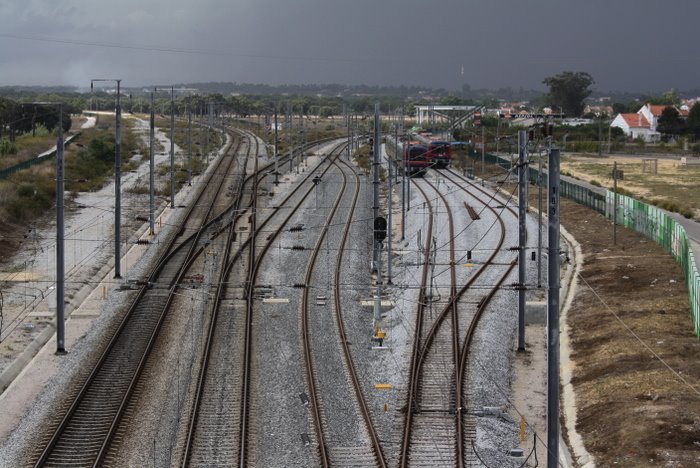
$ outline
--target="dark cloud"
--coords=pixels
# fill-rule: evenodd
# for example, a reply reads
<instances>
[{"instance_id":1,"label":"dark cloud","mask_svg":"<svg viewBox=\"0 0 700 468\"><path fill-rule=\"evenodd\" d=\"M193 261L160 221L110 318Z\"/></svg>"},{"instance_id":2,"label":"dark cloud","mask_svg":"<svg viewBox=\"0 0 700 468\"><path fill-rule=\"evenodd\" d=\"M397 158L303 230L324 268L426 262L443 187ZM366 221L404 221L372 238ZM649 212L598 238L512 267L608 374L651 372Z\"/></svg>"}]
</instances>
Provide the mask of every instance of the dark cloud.
<instances>
[{"instance_id":1,"label":"dark cloud","mask_svg":"<svg viewBox=\"0 0 700 468\"><path fill-rule=\"evenodd\" d=\"M431 2L411 0L250 0L193 2L181 0L100 2L75 0L10 2L0 2L0 84L85 84L94 76L121 77L126 85L196 81L222 81L284 83L416 84L457 90L463 82L475 87L513 87L540 88L543 77L565 70L587 71L595 77L597 89L639 91L700 88L700 69L693 32L700 9L698 0L577 0L444 0Z\"/></svg>"}]
</instances>

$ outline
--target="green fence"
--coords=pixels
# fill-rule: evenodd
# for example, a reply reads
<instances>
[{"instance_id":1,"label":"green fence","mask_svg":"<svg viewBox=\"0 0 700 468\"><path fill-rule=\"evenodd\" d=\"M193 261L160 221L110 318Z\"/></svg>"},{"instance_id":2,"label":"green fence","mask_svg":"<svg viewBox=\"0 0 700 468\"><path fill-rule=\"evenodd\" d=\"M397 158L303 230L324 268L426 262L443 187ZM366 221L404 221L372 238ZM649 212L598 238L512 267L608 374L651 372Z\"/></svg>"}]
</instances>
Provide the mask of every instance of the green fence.
<instances>
[{"instance_id":1,"label":"green fence","mask_svg":"<svg viewBox=\"0 0 700 468\"><path fill-rule=\"evenodd\" d=\"M617 219L620 224L643 234L656 242L675 258L682 268L688 288L689 300L695 334L700 340L700 276L691 246L684 228L665 212L654 206L643 203L633 198L617 194ZM612 219L615 207L614 192L607 191L606 216Z\"/></svg>"},{"instance_id":2,"label":"green fence","mask_svg":"<svg viewBox=\"0 0 700 468\"><path fill-rule=\"evenodd\" d=\"M618 194L617 219L619 224L643 234L656 242L675 258L683 270L689 293L689 300L695 334L700 340L700 276L691 246L684 228L665 212L657 207L643 203L633 198ZM573 200L613 219L614 193L603 188L597 191L572 182L560 180L560 195ZM505 158L485 153L484 159L487 163L499 165L507 171L511 169L512 162ZM530 166L529 180L536 185L540 183L546 188L548 179L546 172L542 174L541 180L538 180L538 169ZM481 154L472 153L469 155L477 161L481 161ZM599 192L604 190L605 194Z\"/></svg>"},{"instance_id":3,"label":"green fence","mask_svg":"<svg viewBox=\"0 0 700 468\"><path fill-rule=\"evenodd\" d=\"M56 150L55 148L50 152L42 155L19 163L13 166L0 170L0 179L4 179L19 171L27 169L33 166L54 158L56 154ZM64 143L64 147L70 143L81 133L77 133L65 139Z\"/></svg>"}]
</instances>

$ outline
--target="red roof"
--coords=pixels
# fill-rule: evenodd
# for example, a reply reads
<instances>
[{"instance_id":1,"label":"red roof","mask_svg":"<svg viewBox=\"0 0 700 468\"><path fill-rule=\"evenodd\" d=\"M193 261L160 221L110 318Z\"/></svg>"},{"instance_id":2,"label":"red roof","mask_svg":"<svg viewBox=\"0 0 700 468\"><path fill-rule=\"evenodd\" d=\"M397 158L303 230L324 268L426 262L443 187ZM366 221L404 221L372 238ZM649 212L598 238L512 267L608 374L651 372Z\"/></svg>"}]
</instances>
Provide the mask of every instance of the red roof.
<instances>
[{"instance_id":1,"label":"red roof","mask_svg":"<svg viewBox=\"0 0 700 468\"><path fill-rule=\"evenodd\" d=\"M650 110L651 113L656 117L658 117L662 115L664 109L668 107L672 107L674 106L664 105L655 105L649 104L648 106Z\"/></svg>"},{"instance_id":2,"label":"red roof","mask_svg":"<svg viewBox=\"0 0 700 468\"><path fill-rule=\"evenodd\" d=\"M625 121L629 127L640 128L650 128L650 124L646 118L642 114L632 113L627 113L623 114L620 114Z\"/></svg>"}]
</instances>

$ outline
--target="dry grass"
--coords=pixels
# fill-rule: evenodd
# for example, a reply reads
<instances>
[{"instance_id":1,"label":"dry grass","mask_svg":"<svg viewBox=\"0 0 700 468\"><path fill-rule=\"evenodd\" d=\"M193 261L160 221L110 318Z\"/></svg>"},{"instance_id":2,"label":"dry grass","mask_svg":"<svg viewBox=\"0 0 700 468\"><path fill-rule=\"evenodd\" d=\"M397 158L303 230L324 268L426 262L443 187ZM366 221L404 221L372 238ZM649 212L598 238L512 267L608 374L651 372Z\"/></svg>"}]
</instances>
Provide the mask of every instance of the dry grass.
<instances>
[{"instance_id":1,"label":"dry grass","mask_svg":"<svg viewBox=\"0 0 700 468\"><path fill-rule=\"evenodd\" d=\"M658 159L658 174L643 172L643 164L641 158L619 157L607 157L599 158L574 154L562 159L562 171L575 177L589 182L596 181L605 187L612 189L613 181L611 176L614 162L617 162L618 168L624 172L624 180L618 180L618 187L627 191L637 198L643 198L647 201L656 204L666 202L666 207L670 209L695 218L700 218L700 192L695 189L700 183L700 167L692 167L684 168L675 160Z\"/></svg>"}]
</instances>

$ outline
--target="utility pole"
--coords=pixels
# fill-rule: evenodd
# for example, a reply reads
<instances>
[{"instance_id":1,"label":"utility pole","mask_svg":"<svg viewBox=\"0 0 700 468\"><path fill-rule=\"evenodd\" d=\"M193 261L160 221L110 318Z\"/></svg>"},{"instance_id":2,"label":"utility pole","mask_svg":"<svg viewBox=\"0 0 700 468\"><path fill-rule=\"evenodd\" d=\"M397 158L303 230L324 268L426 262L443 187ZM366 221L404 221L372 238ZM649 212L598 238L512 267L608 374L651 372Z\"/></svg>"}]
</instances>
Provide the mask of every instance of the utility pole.
<instances>
[{"instance_id":1,"label":"utility pole","mask_svg":"<svg viewBox=\"0 0 700 468\"><path fill-rule=\"evenodd\" d=\"M171 208L175 208L175 189L174 166L174 161L175 157L174 144L175 118L174 90L174 86L171 86L171 121L170 144L170 179L171 191L170 202Z\"/></svg>"},{"instance_id":2,"label":"utility pole","mask_svg":"<svg viewBox=\"0 0 700 468\"><path fill-rule=\"evenodd\" d=\"M209 164L209 131L213 124L213 115L214 105L213 101L209 101L208 104L208 121L207 119L208 124L205 130L206 140L205 147L207 151L207 164Z\"/></svg>"},{"instance_id":3,"label":"utility pole","mask_svg":"<svg viewBox=\"0 0 700 468\"><path fill-rule=\"evenodd\" d=\"M617 229L617 211L618 201L617 182L618 174L617 167L617 163L615 160L613 171L614 190L613 216L613 245L616 245Z\"/></svg>"},{"instance_id":4,"label":"utility pole","mask_svg":"<svg viewBox=\"0 0 700 468\"><path fill-rule=\"evenodd\" d=\"M187 109L188 119L188 186L192 186L193 159L192 156L192 115L191 110L188 105Z\"/></svg>"},{"instance_id":5,"label":"utility pole","mask_svg":"<svg viewBox=\"0 0 700 468\"><path fill-rule=\"evenodd\" d=\"M57 346L56 354L61 355L66 354L65 347L64 299L65 272L64 253L64 145L62 104L58 103L58 110L59 114L56 159L56 187L57 225L56 290L56 314Z\"/></svg>"},{"instance_id":6,"label":"utility pole","mask_svg":"<svg viewBox=\"0 0 700 468\"><path fill-rule=\"evenodd\" d=\"M274 129L274 158L275 170L274 168L275 177L274 184L277 186L279 183L278 175L279 177L278 160L278 106L275 102L274 124L275 128Z\"/></svg>"},{"instance_id":7,"label":"utility pole","mask_svg":"<svg viewBox=\"0 0 700 468\"><path fill-rule=\"evenodd\" d=\"M519 191L519 232L518 281L518 352L525 351L525 312L526 290L526 248L527 238L526 223L528 196L528 176L527 155L528 131L519 131L519 138L518 142L519 150L519 163L518 167Z\"/></svg>"},{"instance_id":8,"label":"utility pole","mask_svg":"<svg viewBox=\"0 0 700 468\"><path fill-rule=\"evenodd\" d=\"M149 232L152 237L155 233L154 225L155 205L155 191L154 187L155 183L155 158L154 151L155 129L155 113L154 92L151 92L150 124L150 131L149 135L150 139L149 152Z\"/></svg>"},{"instance_id":9,"label":"utility pole","mask_svg":"<svg viewBox=\"0 0 700 468\"><path fill-rule=\"evenodd\" d=\"M485 148L486 144L485 135L485 128L482 123L482 169L481 177L482 181L482 187L484 186L485 182Z\"/></svg>"},{"instance_id":10,"label":"utility pole","mask_svg":"<svg viewBox=\"0 0 700 468\"><path fill-rule=\"evenodd\" d=\"M548 331L547 335L548 343L547 366L548 370L547 401L547 468L558 468L560 406L559 381L559 367L560 363L559 346L559 325L560 261L560 213L559 208L560 194L559 190L560 180L559 164L560 160L560 152L557 148L549 151L548 204L549 208L548 247L548 276L549 280L548 297Z\"/></svg>"},{"instance_id":11,"label":"utility pole","mask_svg":"<svg viewBox=\"0 0 700 468\"><path fill-rule=\"evenodd\" d=\"M347 147L347 156L349 162L351 155L351 151L350 147L351 143L351 135L350 114L349 109L347 109L345 102L343 105L343 111L345 115L346 119L347 131L348 138Z\"/></svg>"},{"instance_id":12,"label":"utility pole","mask_svg":"<svg viewBox=\"0 0 700 468\"><path fill-rule=\"evenodd\" d=\"M291 115L290 104L291 103L287 102L287 110L285 118L287 136L287 140L289 152L289 171L291 175L293 168L293 156L292 137L291 132L292 134L291 123Z\"/></svg>"},{"instance_id":13,"label":"utility pole","mask_svg":"<svg viewBox=\"0 0 700 468\"><path fill-rule=\"evenodd\" d=\"M539 152L538 171L538 241L537 264L537 285L539 289L541 287L542 265L541 266L543 240L542 239L542 213L543 209L542 188L543 158L542 152ZM551 149L551 137L548 137L547 144L547 154Z\"/></svg>"},{"instance_id":14,"label":"utility pole","mask_svg":"<svg viewBox=\"0 0 700 468\"><path fill-rule=\"evenodd\" d=\"M379 104L375 102L374 117L374 122L373 145L372 151L373 155L373 217L376 221L379 215L379 167L380 163L379 146ZM379 277L381 273L377 266L379 254L378 249L378 243L375 239L373 253L373 269L377 269Z\"/></svg>"},{"instance_id":15,"label":"utility pole","mask_svg":"<svg viewBox=\"0 0 700 468\"><path fill-rule=\"evenodd\" d=\"M391 158L387 152L388 172L388 205L387 242L387 274L388 276L387 283L391 285L392 283L392 222L393 200L393 186L392 163Z\"/></svg>"}]
</instances>

